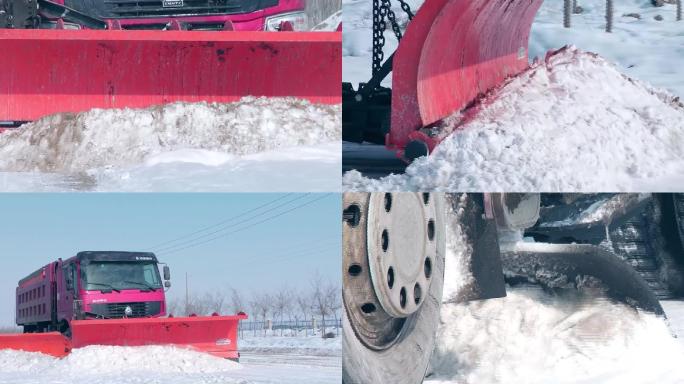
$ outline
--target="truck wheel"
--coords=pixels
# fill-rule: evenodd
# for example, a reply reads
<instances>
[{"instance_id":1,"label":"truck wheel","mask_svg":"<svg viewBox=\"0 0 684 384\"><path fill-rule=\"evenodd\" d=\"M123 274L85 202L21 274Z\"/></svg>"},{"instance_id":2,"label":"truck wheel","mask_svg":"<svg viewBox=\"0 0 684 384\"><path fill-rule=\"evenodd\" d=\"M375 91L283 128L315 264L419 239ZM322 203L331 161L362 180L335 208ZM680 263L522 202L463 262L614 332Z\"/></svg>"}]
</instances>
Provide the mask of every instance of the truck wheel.
<instances>
[{"instance_id":1,"label":"truck wheel","mask_svg":"<svg viewBox=\"0 0 684 384\"><path fill-rule=\"evenodd\" d=\"M343 280L344 284L343 297L345 311L343 315L343 384L383 383L415 384L423 381L434 346L438 326L444 276L445 230L445 207L443 195L423 193L345 193L343 201Z\"/></svg>"}]
</instances>

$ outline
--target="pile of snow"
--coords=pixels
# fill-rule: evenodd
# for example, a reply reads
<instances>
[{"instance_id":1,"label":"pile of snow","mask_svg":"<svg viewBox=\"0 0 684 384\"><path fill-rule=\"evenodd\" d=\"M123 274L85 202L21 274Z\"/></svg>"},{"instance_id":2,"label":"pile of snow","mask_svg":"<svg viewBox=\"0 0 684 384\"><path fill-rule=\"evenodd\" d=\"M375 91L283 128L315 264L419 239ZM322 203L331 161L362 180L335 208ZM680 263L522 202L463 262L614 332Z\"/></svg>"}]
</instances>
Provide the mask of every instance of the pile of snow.
<instances>
[{"instance_id":1,"label":"pile of snow","mask_svg":"<svg viewBox=\"0 0 684 384\"><path fill-rule=\"evenodd\" d=\"M684 183L684 105L674 96L625 76L613 65L598 56L570 47L552 54L486 97L480 110L473 120L459 126L459 114L446 119L439 128L447 132L455 131L443 141L429 157L420 158L407 168L405 175L391 175L379 180L370 180L354 170L345 174L343 184L347 189L356 190L542 191L572 191L682 189Z\"/></svg>"},{"instance_id":2,"label":"pile of snow","mask_svg":"<svg viewBox=\"0 0 684 384\"><path fill-rule=\"evenodd\" d=\"M0 171L80 172L102 167L118 167L141 163L151 156L177 150L196 149L210 150L232 155L245 155L288 147L317 144L341 140L341 106L313 105L307 101L291 98L259 98L247 97L235 103L220 104L197 103L193 104L177 103L143 109L97 109L77 114L58 114L24 125L21 129L0 135Z\"/></svg>"},{"instance_id":3,"label":"pile of snow","mask_svg":"<svg viewBox=\"0 0 684 384\"><path fill-rule=\"evenodd\" d=\"M0 383L29 383L38 381L46 383L59 382L82 383L149 383L153 382L192 383L219 382L207 378L215 378L240 368L239 364L232 361L185 349L163 346L133 347L91 346L73 350L70 355L62 359L57 359L38 353L4 350L0 352Z\"/></svg>"},{"instance_id":4,"label":"pile of snow","mask_svg":"<svg viewBox=\"0 0 684 384\"><path fill-rule=\"evenodd\" d=\"M679 383L684 375L684 368L679 363L684 357L684 345L676 339L663 318L636 310L630 306L609 300L596 289L565 289L549 294L537 286L507 287L507 297L466 303L448 303L459 294L459 288L447 289L445 283L437 341L431 360L426 384L469 383L609 383L640 382ZM445 277L463 275L464 264L470 260L473 250L467 247L460 218L466 197L457 195L449 224L447 243L452 253L445 266ZM682 302L669 302L664 308L676 322L675 331L680 331L684 312Z\"/></svg>"},{"instance_id":5,"label":"pile of snow","mask_svg":"<svg viewBox=\"0 0 684 384\"><path fill-rule=\"evenodd\" d=\"M341 163L341 106L318 105L292 98L260 98L246 97L238 102L226 104L178 103L144 109L94 110L78 114L58 114L28 124L17 130L0 134L0 189L4 191L167 191L328 191L340 189L339 170Z\"/></svg>"},{"instance_id":6,"label":"pile of snow","mask_svg":"<svg viewBox=\"0 0 684 384\"><path fill-rule=\"evenodd\" d=\"M442 307L438 342L431 362L433 374L428 383L450 382L465 383L599 383L642 382L679 383L684 375L684 369L680 363L684 357L684 348L672 336L663 320L653 315L640 313L628 306L593 297L588 297L576 292L574 297L553 297L539 290L509 289L507 298L460 304L447 304Z\"/></svg>"}]
</instances>

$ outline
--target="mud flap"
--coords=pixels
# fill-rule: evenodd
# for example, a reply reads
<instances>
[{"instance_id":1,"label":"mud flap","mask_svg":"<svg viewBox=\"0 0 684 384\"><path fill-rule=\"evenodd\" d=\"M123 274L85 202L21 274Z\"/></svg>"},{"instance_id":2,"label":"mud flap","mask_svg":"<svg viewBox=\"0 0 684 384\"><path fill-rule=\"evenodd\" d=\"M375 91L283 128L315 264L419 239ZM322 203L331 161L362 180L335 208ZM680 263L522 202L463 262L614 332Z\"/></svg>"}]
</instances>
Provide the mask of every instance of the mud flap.
<instances>
[{"instance_id":1,"label":"mud flap","mask_svg":"<svg viewBox=\"0 0 684 384\"><path fill-rule=\"evenodd\" d=\"M662 316L664 312L658 300L644 279L632 268L614 254L599 247L591 245L534 243L523 243L518 245L514 251L502 254L503 267L508 281L513 283L523 281L542 285L547 288L574 288L579 289L584 286L604 289L610 298Z\"/></svg>"},{"instance_id":2,"label":"mud flap","mask_svg":"<svg viewBox=\"0 0 684 384\"><path fill-rule=\"evenodd\" d=\"M480 194L469 194L464 208L461 227L464 232L464 237L468 242L467 247L472 249L472 256L469 264L472 283L460 291L458 297L450 302L459 302L506 297L506 290L498 240L496 219L486 217L484 207L484 196Z\"/></svg>"},{"instance_id":3,"label":"mud flap","mask_svg":"<svg viewBox=\"0 0 684 384\"><path fill-rule=\"evenodd\" d=\"M432 151L438 139L429 137L416 130L434 123L464 108L482 94L499 85L509 76L517 74L528 66L528 40L533 19L543 0L505 0L501 1L479 0L426 0L410 23L394 57L393 66L393 87L391 129L387 143L388 147L401 151L413 138L425 141Z\"/></svg>"},{"instance_id":4,"label":"mud flap","mask_svg":"<svg viewBox=\"0 0 684 384\"><path fill-rule=\"evenodd\" d=\"M158 318L130 319L84 320L71 322L72 334L71 342L73 349L93 345L134 346L161 345L171 345L195 350L216 356L235 360L239 357L237 341L237 334L239 321L247 318L247 315L229 316Z\"/></svg>"},{"instance_id":5,"label":"mud flap","mask_svg":"<svg viewBox=\"0 0 684 384\"><path fill-rule=\"evenodd\" d=\"M66 337L59 333L54 332L48 333L12 334L0 335L0 350L5 349L17 350L29 352L38 352L60 358L64 357L69 354L71 349L69 341Z\"/></svg>"},{"instance_id":6,"label":"mud flap","mask_svg":"<svg viewBox=\"0 0 684 384\"><path fill-rule=\"evenodd\" d=\"M314 103L334 104L341 103L340 87L341 77L341 32L222 32L188 31L66 30L24 30L0 29L0 69L0 121L32 121L51 114L66 112L80 112L96 108L141 108L175 102L234 102L245 96L294 97L308 100Z\"/></svg>"}]
</instances>

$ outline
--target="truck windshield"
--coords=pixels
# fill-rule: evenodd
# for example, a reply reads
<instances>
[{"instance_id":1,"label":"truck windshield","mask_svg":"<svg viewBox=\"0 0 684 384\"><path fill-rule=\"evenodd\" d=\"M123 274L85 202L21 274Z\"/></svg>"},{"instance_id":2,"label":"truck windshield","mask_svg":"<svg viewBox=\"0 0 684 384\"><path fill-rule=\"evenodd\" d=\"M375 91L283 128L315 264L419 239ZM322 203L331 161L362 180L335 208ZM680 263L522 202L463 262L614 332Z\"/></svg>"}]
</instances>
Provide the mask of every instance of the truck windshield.
<instances>
[{"instance_id":1,"label":"truck windshield","mask_svg":"<svg viewBox=\"0 0 684 384\"><path fill-rule=\"evenodd\" d=\"M161 288L161 281L156 263L130 262L92 262L85 265L83 269L83 278L85 290L107 290L140 289L144 290Z\"/></svg>"}]
</instances>

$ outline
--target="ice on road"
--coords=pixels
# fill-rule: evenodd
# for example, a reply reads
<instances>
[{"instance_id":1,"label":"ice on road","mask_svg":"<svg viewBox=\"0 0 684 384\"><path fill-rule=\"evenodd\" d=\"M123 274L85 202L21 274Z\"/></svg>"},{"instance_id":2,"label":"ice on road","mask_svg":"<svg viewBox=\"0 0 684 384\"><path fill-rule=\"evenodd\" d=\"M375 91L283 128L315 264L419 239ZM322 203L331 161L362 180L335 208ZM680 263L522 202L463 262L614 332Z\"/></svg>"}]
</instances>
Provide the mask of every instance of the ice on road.
<instances>
[{"instance_id":1,"label":"ice on road","mask_svg":"<svg viewBox=\"0 0 684 384\"><path fill-rule=\"evenodd\" d=\"M19 129L0 134L0 188L6 191L65 191L82 190L105 191L208 191L339 190L341 119L341 105L319 105L292 98L263 98L245 97L238 102L223 104L193 103L178 103L142 109L105 110L97 109L78 114L58 114L25 125Z\"/></svg>"},{"instance_id":2,"label":"ice on road","mask_svg":"<svg viewBox=\"0 0 684 384\"><path fill-rule=\"evenodd\" d=\"M346 172L343 181L344 188L354 190L424 190L473 191L624 191L681 190L684 186L684 106L676 96L625 76L612 64L598 56L571 47L550 55L485 98L477 115L471 120L462 122L458 113L447 119L438 127L446 137L430 156L420 158L408 167L404 175L393 175L377 180L367 178L355 171Z\"/></svg>"}]
</instances>

